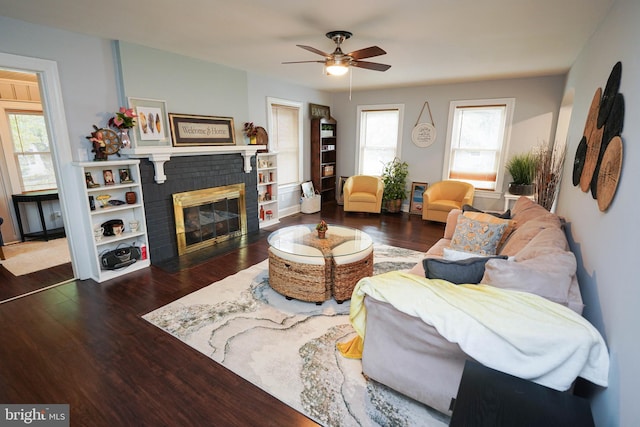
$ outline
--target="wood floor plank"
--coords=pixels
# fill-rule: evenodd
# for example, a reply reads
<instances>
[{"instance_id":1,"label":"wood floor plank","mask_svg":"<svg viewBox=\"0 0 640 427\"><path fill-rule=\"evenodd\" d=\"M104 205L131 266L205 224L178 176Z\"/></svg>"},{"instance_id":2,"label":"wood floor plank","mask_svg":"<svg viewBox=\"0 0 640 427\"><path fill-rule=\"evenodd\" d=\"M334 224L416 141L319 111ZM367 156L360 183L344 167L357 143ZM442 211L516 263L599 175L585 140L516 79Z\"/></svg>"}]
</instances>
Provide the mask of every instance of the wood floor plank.
<instances>
[{"instance_id":1,"label":"wood floor plank","mask_svg":"<svg viewBox=\"0 0 640 427\"><path fill-rule=\"evenodd\" d=\"M282 226L319 222L321 217L331 223L359 228L370 234L375 242L424 251L442 236L444 225L422 221L419 216L404 214L383 215L345 214L340 206L328 203L319 214L284 217L279 225L266 230L246 245L198 262L181 263L189 268L174 270L155 266L100 284L89 280L72 282L0 305L0 320L5 327L0 328L0 401L6 403L70 403L72 426L168 425L195 426L304 426L316 424L304 416L200 353L142 319L141 316L181 297L266 259L268 246L266 239L270 231ZM0 299L22 285L17 280L0 267ZM64 270L55 268L29 276L28 282L51 282L64 275Z\"/></svg>"}]
</instances>

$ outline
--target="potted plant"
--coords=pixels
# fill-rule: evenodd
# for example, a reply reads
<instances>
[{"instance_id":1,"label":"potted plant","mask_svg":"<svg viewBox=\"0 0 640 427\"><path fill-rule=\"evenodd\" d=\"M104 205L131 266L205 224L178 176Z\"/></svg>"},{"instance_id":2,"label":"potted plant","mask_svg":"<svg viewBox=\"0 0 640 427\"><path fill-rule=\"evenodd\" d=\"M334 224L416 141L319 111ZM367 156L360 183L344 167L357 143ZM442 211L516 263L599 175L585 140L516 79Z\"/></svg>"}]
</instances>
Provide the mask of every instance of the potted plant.
<instances>
[{"instance_id":1,"label":"potted plant","mask_svg":"<svg viewBox=\"0 0 640 427\"><path fill-rule=\"evenodd\" d=\"M401 208L402 202L406 197L406 179L408 175L408 164L396 157L391 161L385 164L383 169L382 178L384 185L383 199L385 211L394 213L399 212Z\"/></svg>"},{"instance_id":2,"label":"potted plant","mask_svg":"<svg viewBox=\"0 0 640 427\"><path fill-rule=\"evenodd\" d=\"M535 191L535 181L539 159L537 155L531 152L515 155L506 163L506 169L512 177L512 181L509 185L509 193L516 195L532 195Z\"/></svg>"},{"instance_id":3,"label":"potted plant","mask_svg":"<svg viewBox=\"0 0 640 427\"><path fill-rule=\"evenodd\" d=\"M321 220L316 226L316 231L317 229L318 236L320 239L324 239L326 234L326 232L328 229L328 225L325 220Z\"/></svg>"}]
</instances>

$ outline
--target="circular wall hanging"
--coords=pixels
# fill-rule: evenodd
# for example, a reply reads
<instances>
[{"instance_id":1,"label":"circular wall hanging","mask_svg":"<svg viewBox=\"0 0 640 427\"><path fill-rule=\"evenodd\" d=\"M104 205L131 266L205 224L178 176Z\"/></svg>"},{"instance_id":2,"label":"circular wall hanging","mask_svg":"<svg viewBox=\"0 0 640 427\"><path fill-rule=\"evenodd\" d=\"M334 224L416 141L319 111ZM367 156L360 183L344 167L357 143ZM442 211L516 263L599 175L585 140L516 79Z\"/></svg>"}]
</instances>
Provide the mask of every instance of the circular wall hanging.
<instances>
[{"instance_id":1,"label":"circular wall hanging","mask_svg":"<svg viewBox=\"0 0 640 427\"><path fill-rule=\"evenodd\" d=\"M615 98L620 86L622 66L621 62L617 62L614 66L610 74L603 94L597 121L597 126L602 127L605 123L611 111Z\"/></svg>"},{"instance_id":2,"label":"circular wall hanging","mask_svg":"<svg viewBox=\"0 0 640 427\"><path fill-rule=\"evenodd\" d=\"M425 101L422 108L415 125L411 135L412 141L416 146L423 148L432 145L436 138L437 134L430 108L428 101ZM421 117L424 111L425 107L427 107L431 121L431 123L419 123Z\"/></svg>"},{"instance_id":3,"label":"circular wall hanging","mask_svg":"<svg viewBox=\"0 0 640 427\"><path fill-rule=\"evenodd\" d=\"M583 136L577 148L574 161L573 174L573 185L576 186L580 183L580 180L584 165L587 148L587 140L585 136Z\"/></svg>"},{"instance_id":4,"label":"circular wall hanging","mask_svg":"<svg viewBox=\"0 0 640 427\"><path fill-rule=\"evenodd\" d=\"M429 123L418 123L412 131L412 141L416 146L424 148L432 145L436 138L437 132L433 124Z\"/></svg>"},{"instance_id":5,"label":"circular wall hanging","mask_svg":"<svg viewBox=\"0 0 640 427\"><path fill-rule=\"evenodd\" d=\"M587 151L585 161L580 180L580 186L583 192L589 191L591 184L600 156L600 151L604 127L598 128L594 126L592 134L587 137Z\"/></svg>"},{"instance_id":6,"label":"circular wall hanging","mask_svg":"<svg viewBox=\"0 0 640 427\"><path fill-rule=\"evenodd\" d=\"M623 153L622 139L618 136L615 136L608 145L602 158L597 180L597 201L599 209L603 212L607 210L615 194L619 180L621 169Z\"/></svg>"},{"instance_id":7,"label":"circular wall hanging","mask_svg":"<svg viewBox=\"0 0 640 427\"><path fill-rule=\"evenodd\" d=\"M588 139L595 128L596 127L602 95L602 88L598 87L596 90L592 99L585 124L583 135ZM589 143L589 141L586 142Z\"/></svg>"}]
</instances>

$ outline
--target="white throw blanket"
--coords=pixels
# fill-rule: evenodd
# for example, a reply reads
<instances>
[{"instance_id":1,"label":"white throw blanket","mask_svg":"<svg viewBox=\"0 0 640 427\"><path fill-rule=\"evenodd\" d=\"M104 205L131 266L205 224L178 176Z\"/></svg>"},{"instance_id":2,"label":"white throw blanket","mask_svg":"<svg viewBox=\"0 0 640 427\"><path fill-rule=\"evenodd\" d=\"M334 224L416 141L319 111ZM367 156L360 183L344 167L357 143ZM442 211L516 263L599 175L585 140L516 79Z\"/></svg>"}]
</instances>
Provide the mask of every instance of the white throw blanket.
<instances>
[{"instance_id":1,"label":"white throw blanket","mask_svg":"<svg viewBox=\"0 0 640 427\"><path fill-rule=\"evenodd\" d=\"M578 376L604 387L608 386L609 358L605 342L600 334L590 323L570 309L530 293L500 289L486 285L455 285L443 280L434 280L407 273L395 271L360 280L354 291L351 302L350 316L353 326L361 337L365 336L366 309L363 302L365 294L380 301L389 303L399 310L409 315L421 318L424 322L435 327L444 338L459 345L464 352L486 366L562 391L567 390Z\"/></svg>"}]
</instances>

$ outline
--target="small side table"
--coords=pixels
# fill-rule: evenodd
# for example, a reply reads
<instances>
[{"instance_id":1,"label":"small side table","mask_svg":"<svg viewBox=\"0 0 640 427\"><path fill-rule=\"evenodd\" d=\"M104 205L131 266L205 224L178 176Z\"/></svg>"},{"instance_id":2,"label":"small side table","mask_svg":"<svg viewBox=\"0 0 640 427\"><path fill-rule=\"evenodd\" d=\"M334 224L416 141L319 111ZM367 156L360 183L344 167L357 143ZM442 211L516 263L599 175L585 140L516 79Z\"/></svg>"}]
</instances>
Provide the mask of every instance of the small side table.
<instances>
[{"instance_id":1,"label":"small side table","mask_svg":"<svg viewBox=\"0 0 640 427\"><path fill-rule=\"evenodd\" d=\"M22 243L28 238L35 239L43 239L47 242L50 238L65 237L65 231L63 227L58 228L51 230L47 230L42 205L43 201L59 200L58 192L55 189L50 191L40 191L21 194L16 194L12 195L13 203ZM36 202L42 229L42 231L29 233L24 233L20 209L20 203Z\"/></svg>"},{"instance_id":2,"label":"small side table","mask_svg":"<svg viewBox=\"0 0 640 427\"><path fill-rule=\"evenodd\" d=\"M504 207L504 211L508 210L511 206L511 202L514 202L521 197L526 197L535 202L535 196L533 195L524 196L511 194L509 193L504 193L505 204Z\"/></svg>"},{"instance_id":3,"label":"small side table","mask_svg":"<svg viewBox=\"0 0 640 427\"><path fill-rule=\"evenodd\" d=\"M571 426L591 427L595 425L588 400L565 392L561 392L484 366L476 362L466 361L449 427L472 426L476 427L523 426L562 427Z\"/></svg>"}]
</instances>

